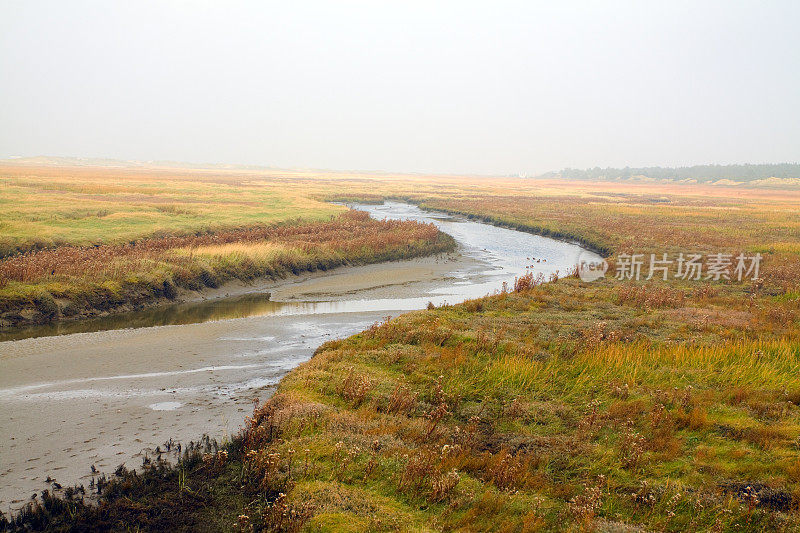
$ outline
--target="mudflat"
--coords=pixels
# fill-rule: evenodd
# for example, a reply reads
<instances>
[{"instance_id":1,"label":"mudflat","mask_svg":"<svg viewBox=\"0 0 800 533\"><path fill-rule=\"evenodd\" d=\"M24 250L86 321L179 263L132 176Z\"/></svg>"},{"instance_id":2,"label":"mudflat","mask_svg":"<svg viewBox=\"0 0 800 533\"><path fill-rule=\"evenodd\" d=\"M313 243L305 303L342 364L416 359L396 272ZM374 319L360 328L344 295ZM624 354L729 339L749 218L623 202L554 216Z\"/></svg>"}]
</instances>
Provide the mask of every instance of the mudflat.
<instances>
[{"instance_id":1,"label":"mudflat","mask_svg":"<svg viewBox=\"0 0 800 533\"><path fill-rule=\"evenodd\" d=\"M399 306L396 313L388 310L260 316L176 326L161 326L35 338L0 343L0 423L5 437L0 441L0 509L18 509L34 492L53 487L45 481L49 476L64 486L81 483L88 487L96 471L110 473L119 465L139 466L145 453L152 455L169 440L188 442L206 434L219 440L237 431L251 411L253 400L269 398L282 375L310 357L325 340L357 333L388 314L397 314L406 308ZM248 284L236 282L214 290L187 296L197 301L256 292L270 292L275 301L330 301L419 298L451 281L454 273L480 278L487 264L475 256L456 254L319 272L277 282Z\"/></svg>"}]
</instances>

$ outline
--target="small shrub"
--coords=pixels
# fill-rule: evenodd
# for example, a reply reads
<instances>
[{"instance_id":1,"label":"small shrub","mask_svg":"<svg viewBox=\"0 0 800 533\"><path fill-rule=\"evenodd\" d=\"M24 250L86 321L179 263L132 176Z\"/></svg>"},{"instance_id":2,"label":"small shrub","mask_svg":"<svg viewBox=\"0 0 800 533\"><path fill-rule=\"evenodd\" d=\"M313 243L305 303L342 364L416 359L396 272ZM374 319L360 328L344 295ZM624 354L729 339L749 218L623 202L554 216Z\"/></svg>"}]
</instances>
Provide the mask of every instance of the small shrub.
<instances>
[{"instance_id":1,"label":"small shrub","mask_svg":"<svg viewBox=\"0 0 800 533\"><path fill-rule=\"evenodd\" d=\"M393 391L388 400L387 411L394 414L408 414L413 411L416 404L416 393L412 393L408 387L398 384Z\"/></svg>"},{"instance_id":2,"label":"small shrub","mask_svg":"<svg viewBox=\"0 0 800 533\"><path fill-rule=\"evenodd\" d=\"M513 490L521 487L526 471L525 464L519 456L511 455L506 449L495 458L494 465L490 468L489 477L500 490Z\"/></svg>"},{"instance_id":3,"label":"small shrub","mask_svg":"<svg viewBox=\"0 0 800 533\"><path fill-rule=\"evenodd\" d=\"M407 461L400 477L399 484L400 489L406 491L410 490L416 492L420 492L429 478L436 469L439 456L428 449L422 449L416 451Z\"/></svg>"},{"instance_id":4,"label":"small shrub","mask_svg":"<svg viewBox=\"0 0 800 533\"><path fill-rule=\"evenodd\" d=\"M528 291L542 284L546 281L543 273L538 273L535 277L533 272L529 272L519 277L515 278L514 285L514 292L519 293Z\"/></svg>"},{"instance_id":5,"label":"small shrub","mask_svg":"<svg viewBox=\"0 0 800 533\"><path fill-rule=\"evenodd\" d=\"M340 395L351 402L354 407L359 407L364 401L374 385L372 381L369 377L362 375L357 375L352 367L351 367L339 390Z\"/></svg>"},{"instance_id":6,"label":"small shrub","mask_svg":"<svg viewBox=\"0 0 800 533\"><path fill-rule=\"evenodd\" d=\"M289 503L285 494L281 492L274 501L266 506L262 511L263 521L263 530L268 531L278 531L286 533L295 533L301 531L303 526L313 514L314 508L310 504L294 505Z\"/></svg>"},{"instance_id":7,"label":"small shrub","mask_svg":"<svg viewBox=\"0 0 800 533\"><path fill-rule=\"evenodd\" d=\"M635 469L639 464L643 455L647 448L647 439L634 428L632 422L629 421L621 437L620 448L619 452L622 465L627 468Z\"/></svg>"},{"instance_id":8,"label":"small shrub","mask_svg":"<svg viewBox=\"0 0 800 533\"><path fill-rule=\"evenodd\" d=\"M598 476L597 483L590 486L584 486L584 491L579 495L574 497L569 501L568 510L573 517L578 521L587 524L596 516L602 505L603 493L603 484L606 482L604 476Z\"/></svg>"},{"instance_id":9,"label":"small shrub","mask_svg":"<svg viewBox=\"0 0 800 533\"><path fill-rule=\"evenodd\" d=\"M435 476L431 481L432 491L429 499L435 502L442 501L449 497L460 481L460 477L456 470L453 469L447 473Z\"/></svg>"}]
</instances>

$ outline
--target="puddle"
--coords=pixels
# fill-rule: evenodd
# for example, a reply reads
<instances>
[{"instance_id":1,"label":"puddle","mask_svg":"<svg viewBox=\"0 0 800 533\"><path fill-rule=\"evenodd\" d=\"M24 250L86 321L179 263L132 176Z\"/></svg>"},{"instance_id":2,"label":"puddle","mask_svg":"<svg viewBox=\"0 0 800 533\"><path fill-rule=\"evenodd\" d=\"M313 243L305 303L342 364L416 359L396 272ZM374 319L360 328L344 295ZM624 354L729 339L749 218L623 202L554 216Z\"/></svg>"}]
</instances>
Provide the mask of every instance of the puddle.
<instances>
[{"instance_id":1,"label":"puddle","mask_svg":"<svg viewBox=\"0 0 800 533\"><path fill-rule=\"evenodd\" d=\"M169 401L165 402L154 403L147 406L154 411L172 411L178 409L184 405L180 402L174 402Z\"/></svg>"}]
</instances>

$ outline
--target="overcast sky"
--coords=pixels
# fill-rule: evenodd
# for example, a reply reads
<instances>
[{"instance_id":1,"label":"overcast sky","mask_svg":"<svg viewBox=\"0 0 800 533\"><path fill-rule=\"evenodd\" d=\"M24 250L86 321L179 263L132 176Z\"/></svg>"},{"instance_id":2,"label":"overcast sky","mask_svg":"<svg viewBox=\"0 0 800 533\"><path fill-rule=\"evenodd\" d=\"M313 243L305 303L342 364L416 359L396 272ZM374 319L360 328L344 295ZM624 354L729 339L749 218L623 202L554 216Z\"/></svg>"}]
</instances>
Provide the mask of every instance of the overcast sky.
<instances>
[{"instance_id":1,"label":"overcast sky","mask_svg":"<svg viewBox=\"0 0 800 533\"><path fill-rule=\"evenodd\" d=\"M288 167L498 174L539 172L567 167L799 161L800 153L800 1L783 1L479 2L308 2L72 1L0 0L0 157L46 155L255 164Z\"/></svg>"}]
</instances>

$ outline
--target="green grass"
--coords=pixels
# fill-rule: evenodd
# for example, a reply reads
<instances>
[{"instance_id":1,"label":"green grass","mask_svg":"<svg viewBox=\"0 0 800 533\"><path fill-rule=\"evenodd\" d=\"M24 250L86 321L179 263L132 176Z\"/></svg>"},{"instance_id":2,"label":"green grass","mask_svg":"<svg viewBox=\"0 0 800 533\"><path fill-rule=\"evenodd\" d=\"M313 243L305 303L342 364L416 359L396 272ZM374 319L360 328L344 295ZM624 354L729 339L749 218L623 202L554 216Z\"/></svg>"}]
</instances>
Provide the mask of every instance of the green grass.
<instances>
[{"instance_id":1,"label":"green grass","mask_svg":"<svg viewBox=\"0 0 800 533\"><path fill-rule=\"evenodd\" d=\"M84 169L60 170L33 168L21 175L7 171L0 172L0 226L2 233L0 240L0 257L22 250L68 244L119 243L165 233L184 234L220 228L231 228L284 221L299 218L309 221L323 220L344 211L343 207L325 203L310 198L297 187L269 187L236 179L212 181L201 175L163 175L144 172L132 174L105 169L101 172Z\"/></svg>"},{"instance_id":2,"label":"green grass","mask_svg":"<svg viewBox=\"0 0 800 533\"><path fill-rule=\"evenodd\" d=\"M619 530L630 525L656 531L793 531L800 527L800 443L800 337L797 323L776 322L767 306L794 306L759 293L754 302L742 297L751 287L741 284L717 284L713 297L687 283L670 286L685 295L655 306L622 298L624 283L609 279L588 284L569 278L534 288L403 315L346 339L325 343L310 361L284 377L274 398L257 407L242 436L240 453L232 454L225 470L212 476L200 462L188 470L190 479L207 494L226 494L225 499L205 499L186 512L188 524L211 512L224 519L215 528L276 531L550 531ZM124 524L128 498L139 502L155 517L174 489L172 474L142 502L138 483L117 486L106 498ZM707 322L681 310L712 309L751 314L747 323ZM644 290L656 291L662 283L647 283Z\"/></svg>"},{"instance_id":3,"label":"green grass","mask_svg":"<svg viewBox=\"0 0 800 533\"><path fill-rule=\"evenodd\" d=\"M633 250L643 253L688 249L709 251L764 250L764 280L756 283L636 283L607 279L588 284L573 279L401 316L352 337L323 345L311 360L286 376L274 397L257 407L242 435L241 454L230 457L230 475L206 475L199 464L189 473L211 491L228 491L225 500L202 500L186 517L219 516L219 529L299 531L637 531L795 531L800 529L800 301L800 260L794 243L798 226L797 193L749 191L747 195L713 187L615 184L568 184L526 180L418 179L372 178L368 195L363 180L341 177L302 181L306 195L321 199L402 196L418 203L514 225L526 230L573 236L618 253ZM165 497L142 502L142 510L161 511L174 486L169 480L161 488ZM132 482L110 498L135 498L140 485ZM122 509L117 512L121 527L134 527Z\"/></svg>"},{"instance_id":4,"label":"green grass","mask_svg":"<svg viewBox=\"0 0 800 533\"><path fill-rule=\"evenodd\" d=\"M786 334L765 318L744 329L676 320L667 309L645 309L616 303L616 281L586 286L575 280L563 280L525 293L501 295L462 305L405 315L359 335L323 346L312 360L285 377L276 396L257 415L246 445L260 453L287 454L286 449L309 449L316 472L291 478L288 501L334 512L304 488L312 480L329 480L339 491L369 490L358 498L390 499L416 523L437 530L524 530L531 525L547 530L596 528L607 522L638 525L657 530L790 530L798 526L800 407L800 341L795 330ZM352 523L371 519L373 515L344 501L334 511ZM736 308L741 288L726 286L715 305ZM442 487L453 470L459 481L442 494ZM676 344L671 338L689 333L693 342ZM600 301L607 306L600 322L594 310ZM399 391L409 399L405 407L397 408ZM689 299L686 306L706 306L707 302ZM754 487L752 503L744 492L747 485ZM392 529L371 522L371 529ZM269 438L259 434L269 427Z\"/></svg>"},{"instance_id":5,"label":"green grass","mask_svg":"<svg viewBox=\"0 0 800 533\"><path fill-rule=\"evenodd\" d=\"M437 230L433 225L404 221L379 221L371 219L366 213L349 211L328 221L308 222L297 220L285 224L252 226L233 230L219 230L199 235L142 239L134 245L106 245L98 247L65 246L0 260L0 326L51 322L56 320L124 310L179 298L182 290L200 290L206 287L217 287L229 280L277 279L302 272L331 269L340 266L404 259L449 251L455 247L453 239Z\"/></svg>"}]
</instances>

